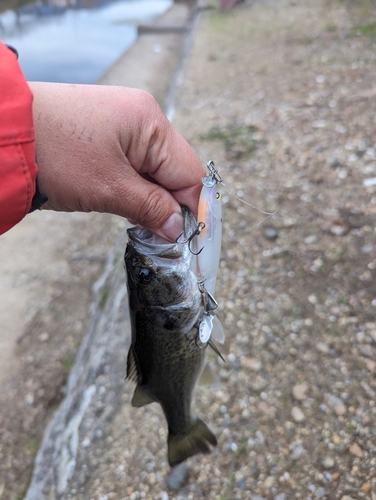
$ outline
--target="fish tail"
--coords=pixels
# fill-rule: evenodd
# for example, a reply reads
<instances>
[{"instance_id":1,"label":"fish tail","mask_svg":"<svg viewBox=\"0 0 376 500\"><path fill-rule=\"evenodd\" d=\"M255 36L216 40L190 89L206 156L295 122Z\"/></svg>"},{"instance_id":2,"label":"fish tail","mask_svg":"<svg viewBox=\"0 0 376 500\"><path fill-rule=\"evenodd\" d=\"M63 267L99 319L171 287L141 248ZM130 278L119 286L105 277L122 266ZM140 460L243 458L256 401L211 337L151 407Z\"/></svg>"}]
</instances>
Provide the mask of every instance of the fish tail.
<instances>
[{"instance_id":1,"label":"fish tail","mask_svg":"<svg viewBox=\"0 0 376 500\"><path fill-rule=\"evenodd\" d=\"M218 441L212 432L202 420L198 418L194 422L187 430L185 433L172 435L174 434L169 433L168 440L168 460L171 467L176 466L188 458L198 453L202 453L207 454L211 452L209 445L216 446Z\"/></svg>"}]
</instances>

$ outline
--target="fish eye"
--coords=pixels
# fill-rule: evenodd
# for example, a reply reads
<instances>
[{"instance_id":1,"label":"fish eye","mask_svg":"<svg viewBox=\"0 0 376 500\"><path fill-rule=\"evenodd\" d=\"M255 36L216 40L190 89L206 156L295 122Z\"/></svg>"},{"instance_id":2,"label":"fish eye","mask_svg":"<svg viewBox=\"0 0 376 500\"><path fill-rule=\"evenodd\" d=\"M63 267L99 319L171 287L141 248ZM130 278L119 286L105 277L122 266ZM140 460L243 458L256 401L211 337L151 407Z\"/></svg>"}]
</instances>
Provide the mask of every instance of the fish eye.
<instances>
[{"instance_id":1,"label":"fish eye","mask_svg":"<svg viewBox=\"0 0 376 500\"><path fill-rule=\"evenodd\" d=\"M147 268L141 268L136 271L136 273L138 278L141 284L148 284L151 282L154 272Z\"/></svg>"},{"instance_id":2,"label":"fish eye","mask_svg":"<svg viewBox=\"0 0 376 500\"><path fill-rule=\"evenodd\" d=\"M221 198L221 194L218 192L216 192L216 200L220 200Z\"/></svg>"}]
</instances>

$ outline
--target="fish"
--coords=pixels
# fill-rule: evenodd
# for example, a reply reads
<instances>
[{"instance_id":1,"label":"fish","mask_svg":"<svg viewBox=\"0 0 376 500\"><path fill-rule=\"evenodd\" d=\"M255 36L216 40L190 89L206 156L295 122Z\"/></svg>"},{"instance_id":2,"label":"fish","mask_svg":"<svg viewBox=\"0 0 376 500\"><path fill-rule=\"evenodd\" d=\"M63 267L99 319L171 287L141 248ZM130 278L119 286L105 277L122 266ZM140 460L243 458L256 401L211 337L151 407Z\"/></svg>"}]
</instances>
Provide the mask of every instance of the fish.
<instances>
[{"instance_id":1,"label":"fish","mask_svg":"<svg viewBox=\"0 0 376 500\"><path fill-rule=\"evenodd\" d=\"M166 418L168 430L168 461L170 466L174 467L197 453L211 453L211 446L217 446L217 438L201 418L194 415L191 408L195 388L202 374L207 371L206 343L215 348L211 338L213 327L219 328L211 309L216 308L216 301L205 287L205 280L200 269L197 243L200 227L191 211L182 205L183 223L183 232L176 242L170 243L138 225L127 230L129 239L124 256L126 270L131 329L131 344L127 359L127 379L137 384L131 402L133 407L140 407L155 402L159 403ZM198 335L200 330L206 330L205 344L201 345Z\"/></svg>"}]
</instances>

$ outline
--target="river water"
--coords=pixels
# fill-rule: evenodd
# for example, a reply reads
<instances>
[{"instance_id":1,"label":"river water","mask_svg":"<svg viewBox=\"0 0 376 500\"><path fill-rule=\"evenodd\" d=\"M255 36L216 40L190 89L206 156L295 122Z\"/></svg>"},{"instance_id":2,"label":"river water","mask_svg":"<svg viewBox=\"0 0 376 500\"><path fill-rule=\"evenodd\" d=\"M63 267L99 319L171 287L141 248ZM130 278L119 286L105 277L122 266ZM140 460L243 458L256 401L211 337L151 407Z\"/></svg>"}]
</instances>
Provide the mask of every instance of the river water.
<instances>
[{"instance_id":1,"label":"river water","mask_svg":"<svg viewBox=\"0 0 376 500\"><path fill-rule=\"evenodd\" d=\"M9 10L0 14L0 39L16 48L19 53L19 62L27 80L73 83L93 83L133 44L137 36L137 25L149 21L169 8L173 0L115 0L106 2L91 8L58 8L42 9L32 8L22 9L17 12Z\"/></svg>"}]
</instances>

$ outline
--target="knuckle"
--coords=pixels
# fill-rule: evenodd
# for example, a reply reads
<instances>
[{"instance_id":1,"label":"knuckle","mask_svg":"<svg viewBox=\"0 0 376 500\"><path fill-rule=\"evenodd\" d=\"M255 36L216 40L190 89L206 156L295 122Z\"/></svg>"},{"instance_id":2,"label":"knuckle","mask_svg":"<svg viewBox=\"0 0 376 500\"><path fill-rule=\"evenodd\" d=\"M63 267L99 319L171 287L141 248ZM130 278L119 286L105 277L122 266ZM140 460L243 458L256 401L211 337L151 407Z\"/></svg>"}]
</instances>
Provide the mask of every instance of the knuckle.
<instances>
[{"instance_id":1,"label":"knuckle","mask_svg":"<svg viewBox=\"0 0 376 500\"><path fill-rule=\"evenodd\" d=\"M152 190L146 198L139 203L139 218L140 223L150 228L156 229L161 227L168 216L168 212L165 205L164 193L162 192L160 188L155 188L157 189Z\"/></svg>"}]
</instances>

